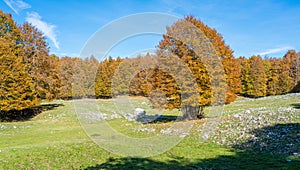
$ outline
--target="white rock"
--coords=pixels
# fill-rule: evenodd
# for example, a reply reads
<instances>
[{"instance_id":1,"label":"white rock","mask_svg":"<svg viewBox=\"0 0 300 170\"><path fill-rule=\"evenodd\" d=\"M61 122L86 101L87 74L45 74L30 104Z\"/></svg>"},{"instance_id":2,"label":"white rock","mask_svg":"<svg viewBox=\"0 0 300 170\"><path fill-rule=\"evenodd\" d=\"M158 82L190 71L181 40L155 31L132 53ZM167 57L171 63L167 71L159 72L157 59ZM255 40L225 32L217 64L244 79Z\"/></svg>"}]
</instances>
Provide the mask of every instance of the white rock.
<instances>
[{"instance_id":1,"label":"white rock","mask_svg":"<svg viewBox=\"0 0 300 170\"><path fill-rule=\"evenodd\" d=\"M144 117L146 115L146 111L145 110L140 108L136 108L134 112L134 116L136 120L137 119Z\"/></svg>"},{"instance_id":2,"label":"white rock","mask_svg":"<svg viewBox=\"0 0 300 170\"><path fill-rule=\"evenodd\" d=\"M203 136L202 134L202 138L206 140L207 138L208 140L209 136L208 134L204 134Z\"/></svg>"},{"instance_id":3,"label":"white rock","mask_svg":"<svg viewBox=\"0 0 300 170\"><path fill-rule=\"evenodd\" d=\"M182 135L181 133L179 137L182 138L183 138L189 135L189 133L182 133Z\"/></svg>"},{"instance_id":4,"label":"white rock","mask_svg":"<svg viewBox=\"0 0 300 170\"><path fill-rule=\"evenodd\" d=\"M112 114L111 116L110 114L110 119L117 119L122 118L120 115L116 114Z\"/></svg>"}]
</instances>

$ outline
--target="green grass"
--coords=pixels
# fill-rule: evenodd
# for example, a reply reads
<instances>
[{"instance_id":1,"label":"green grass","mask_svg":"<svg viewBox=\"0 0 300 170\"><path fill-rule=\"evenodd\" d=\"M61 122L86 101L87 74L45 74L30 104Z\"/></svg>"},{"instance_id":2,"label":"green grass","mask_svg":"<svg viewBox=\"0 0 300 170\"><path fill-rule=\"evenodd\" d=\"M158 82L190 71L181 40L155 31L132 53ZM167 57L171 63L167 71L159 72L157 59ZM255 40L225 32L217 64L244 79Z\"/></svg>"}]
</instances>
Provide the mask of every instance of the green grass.
<instances>
[{"instance_id":1,"label":"green grass","mask_svg":"<svg viewBox=\"0 0 300 170\"><path fill-rule=\"evenodd\" d=\"M247 148L240 150L234 147L216 144L210 140L204 142L200 142L200 135L199 131L205 122L209 121L211 118L196 121L191 131L189 136L185 137L180 143L171 149L158 155L147 158L129 157L122 157L104 150L92 141L86 134L77 118L74 107L73 101L55 101L47 104L62 104L63 106L57 107L52 110L48 110L27 121L15 122L4 122L0 123L0 169L300 169L300 157L289 155L272 154L265 152L261 152ZM284 95L282 96L268 97L260 99L255 99L239 98L235 102L223 107L223 120L229 116L249 110L253 112L256 110L267 112L275 111L281 108L297 108L300 101L300 96L296 95ZM130 137L139 138L152 137L159 134L161 130L172 126L174 122L162 122L145 124L130 122L124 119L114 119L108 121L109 125L119 132ZM168 111L151 109L148 102L145 98L130 98L130 102L131 106L127 104L125 100L120 102L116 105L112 100L99 100L95 101L101 113L114 114L119 112L132 113L134 108L139 107L147 110L147 114L158 114L179 116L180 112L177 110ZM140 128L151 128L155 130L154 132L141 131ZM299 115L293 123L300 123ZM292 135L299 135L298 138L300 140L300 130ZM81 109L88 111L94 109L82 107ZM213 108L207 108L204 110L208 113ZM210 112L208 117L213 117L214 113ZM294 114L299 114L298 110Z\"/></svg>"},{"instance_id":2,"label":"green grass","mask_svg":"<svg viewBox=\"0 0 300 170\"><path fill-rule=\"evenodd\" d=\"M280 107L291 107L293 103L294 104L300 103L299 102L299 96L296 95L298 94L288 94L286 95L270 96L262 98L254 99L240 97L234 102L223 107L223 115L228 115L233 114L250 109L256 109L269 111L273 110L277 110Z\"/></svg>"}]
</instances>

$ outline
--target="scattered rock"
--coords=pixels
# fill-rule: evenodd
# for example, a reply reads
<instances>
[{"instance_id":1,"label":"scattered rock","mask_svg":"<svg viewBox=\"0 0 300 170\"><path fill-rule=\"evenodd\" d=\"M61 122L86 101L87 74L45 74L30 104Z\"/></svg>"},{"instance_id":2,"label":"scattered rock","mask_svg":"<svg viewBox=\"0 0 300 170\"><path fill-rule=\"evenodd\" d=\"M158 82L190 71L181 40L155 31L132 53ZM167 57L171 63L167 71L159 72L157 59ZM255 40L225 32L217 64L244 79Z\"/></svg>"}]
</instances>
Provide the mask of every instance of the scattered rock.
<instances>
[{"instance_id":1,"label":"scattered rock","mask_svg":"<svg viewBox=\"0 0 300 170\"><path fill-rule=\"evenodd\" d=\"M139 126L136 130L136 131L141 132L146 132L151 133L155 132L155 129L153 128L141 127Z\"/></svg>"},{"instance_id":2,"label":"scattered rock","mask_svg":"<svg viewBox=\"0 0 300 170\"><path fill-rule=\"evenodd\" d=\"M178 136L181 138L183 138L189 135L189 133L183 133Z\"/></svg>"},{"instance_id":3,"label":"scattered rock","mask_svg":"<svg viewBox=\"0 0 300 170\"><path fill-rule=\"evenodd\" d=\"M9 128L7 126L3 125L0 124L0 130L3 130Z\"/></svg>"},{"instance_id":4,"label":"scattered rock","mask_svg":"<svg viewBox=\"0 0 300 170\"><path fill-rule=\"evenodd\" d=\"M135 120L134 115L129 113L125 113L124 116L124 118L128 120L129 121L134 121Z\"/></svg>"},{"instance_id":5,"label":"scattered rock","mask_svg":"<svg viewBox=\"0 0 300 170\"><path fill-rule=\"evenodd\" d=\"M190 135L190 133L185 131L185 129L179 128L170 128L172 127L165 129L161 129L160 132L162 134L174 136L180 136L178 137L183 138Z\"/></svg>"},{"instance_id":6,"label":"scattered rock","mask_svg":"<svg viewBox=\"0 0 300 170\"><path fill-rule=\"evenodd\" d=\"M291 155L294 153L300 153L299 143L300 139L297 139L297 135L292 135L297 133L300 126L297 121L299 114L299 110L291 107L280 107L275 110L269 110L263 106L259 108L252 108L247 110L241 111L233 115L226 117L220 122L218 127L214 136L211 137L212 142L217 144L235 147L242 149L249 149L264 152L274 153L278 154ZM285 125L288 121L289 125Z\"/></svg>"},{"instance_id":7,"label":"scattered rock","mask_svg":"<svg viewBox=\"0 0 300 170\"><path fill-rule=\"evenodd\" d=\"M110 114L110 119L116 119L123 118L118 114L112 114L111 116Z\"/></svg>"},{"instance_id":8,"label":"scattered rock","mask_svg":"<svg viewBox=\"0 0 300 170\"><path fill-rule=\"evenodd\" d=\"M93 113L89 112L87 113L82 113L79 115L83 118L89 119L92 120L105 120L118 119L123 117L116 113L114 114L109 115L111 114L99 113Z\"/></svg>"}]
</instances>

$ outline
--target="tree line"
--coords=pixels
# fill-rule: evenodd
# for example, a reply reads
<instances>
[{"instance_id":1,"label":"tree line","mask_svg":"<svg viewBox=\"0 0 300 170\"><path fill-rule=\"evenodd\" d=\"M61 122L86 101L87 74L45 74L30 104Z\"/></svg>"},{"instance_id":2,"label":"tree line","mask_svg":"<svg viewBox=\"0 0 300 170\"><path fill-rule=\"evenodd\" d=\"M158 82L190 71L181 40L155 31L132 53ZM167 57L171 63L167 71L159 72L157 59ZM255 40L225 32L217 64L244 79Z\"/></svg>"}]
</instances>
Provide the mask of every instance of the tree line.
<instances>
[{"instance_id":1,"label":"tree line","mask_svg":"<svg viewBox=\"0 0 300 170\"><path fill-rule=\"evenodd\" d=\"M239 95L256 98L271 95L283 94L298 90L299 74L299 55L295 50L290 50L281 58L264 58L258 56L234 58L233 52L218 32L192 16L188 16L167 27L167 31L159 43L155 54L149 54L135 58L114 58L110 57L100 62L93 56L84 59L58 56L49 54L49 48L43 33L28 23L17 25L10 14L6 14L0 11L0 88L0 111L2 115L12 110L18 111L40 105L41 100L68 99L88 97L107 98L119 95L147 96L152 103L153 107L170 109L183 107L184 105L192 107L200 107L215 104L231 103ZM198 40L190 39L196 35L197 33ZM200 57L204 55L210 56L210 58ZM213 100L217 97L223 100ZM210 68L208 64L214 66Z\"/></svg>"},{"instance_id":2,"label":"tree line","mask_svg":"<svg viewBox=\"0 0 300 170\"><path fill-rule=\"evenodd\" d=\"M299 92L299 77L300 55L294 50L290 50L281 58L255 56L234 58L233 53L229 46L225 44L223 38L216 30L209 27L202 22L192 16L188 16L167 28L167 32L159 43L156 54L132 59L109 58L100 63L96 77L95 90L96 96L106 98L116 95L128 94L139 96L147 96L155 108L166 108L170 109L183 107L182 90L185 85L178 86L182 83L190 86L180 75L181 70L176 67L177 63L172 60L172 55L176 55L180 60L187 65L192 74L197 87L191 91L197 91L197 98L198 102L194 102L200 107L215 104L227 104L235 100L238 95L255 98L273 95L279 95L291 92ZM199 42L192 48L190 44L183 43L182 40L174 38L174 35L181 34L187 30L185 27L186 22L191 23L195 28L200 30L213 46L215 55L210 54L211 57L215 57L218 61L222 63L222 67L214 67L208 70L207 61L195 52L195 46L200 49L207 48L207 44L202 44ZM137 71L131 79L130 85L122 86L122 79L118 78L119 85L112 87L111 84L114 84L116 77L125 77L133 74L125 74L118 76L119 72L124 73L133 73L135 69ZM220 103L213 99L213 87L215 92L224 94L217 97L224 98ZM221 74L224 74L225 82L219 81L217 85L213 84L212 79L213 75L218 81L222 79ZM165 67L174 68L177 74L160 66L162 62ZM202 35L197 35L200 40ZM151 69L146 65L152 65ZM217 64L212 61L212 65ZM125 78L126 81L131 78ZM216 74L208 74L212 72ZM217 69L223 69L223 71ZM118 72L117 70L123 70Z\"/></svg>"},{"instance_id":3,"label":"tree line","mask_svg":"<svg viewBox=\"0 0 300 170\"><path fill-rule=\"evenodd\" d=\"M79 94L72 94L73 77L77 74L85 79L88 74L89 69L93 63L97 68L98 62L93 56L84 60L77 58L64 57L60 58L58 56L49 54L49 48L43 33L29 23L25 23L21 25L17 25L10 14L6 14L0 11L0 68L1 72L0 77L0 112L4 114L4 112L18 110L22 110L33 107L38 106L42 100L64 99L80 96L88 95L91 91L84 91Z\"/></svg>"}]
</instances>

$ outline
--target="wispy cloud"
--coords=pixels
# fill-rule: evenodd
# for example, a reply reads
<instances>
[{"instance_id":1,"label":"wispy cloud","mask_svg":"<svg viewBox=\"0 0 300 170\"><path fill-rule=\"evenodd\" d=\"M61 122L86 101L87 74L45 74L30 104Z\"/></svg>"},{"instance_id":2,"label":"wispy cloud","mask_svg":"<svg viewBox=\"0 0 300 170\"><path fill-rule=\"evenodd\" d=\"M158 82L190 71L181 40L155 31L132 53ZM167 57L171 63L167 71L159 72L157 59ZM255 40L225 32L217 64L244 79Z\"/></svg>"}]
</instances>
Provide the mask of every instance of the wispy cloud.
<instances>
[{"instance_id":1,"label":"wispy cloud","mask_svg":"<svg viewBox=\"0 0 300 170\"><path fill-rule=\"evenodd\" d=\"M30 12L32 13L27 13L26 21L30 23L34 26L35 26L44 33L44 35L50 39L53 43L56 48L59 49L59 42L57 40L55 32L56 26L48 23L44 21L43 22L41 17L38 13L34 12Z\"/></svg>"},{"instance_id":2,"label":"wispy cloud","mask_svg":"<svg viewBox=\"0 0 300 170\"><path fill-rule=\"evenodd\" d=\"M30 12L32 13L27 13L26 21L30 23L35 26L44 33L44 35L50 39L53 43L56 48L59 49L59 43L56 38L55 30L56 26L52 24L50 24L41 20L42 19L40 15L39 14L35 12ZM22 0L2 0L17 14L19 14L19 12L25 9L31 8L31 5L30 5Z\"/></svg>"},{"instance_id":3,"label":"wispy cloud","mask_svg":"<svg viewBox=\"0 0 300 170\"><path fill-rule=\"evenodd\" d=\"M288 46L284 46L284 47L275 48L271 49L267 49L266 51L258 53L258 55L264 56L265 55L273 54L281 52L292 49L293 47Z\"/></svg>"},{"instance_id":4,"label":"wispy cloud","mask_svg":"<svg viewBox=\"0 0 300 170\"><path fill-rule=\"evenodd\" d=\"M31 5L28 4L21 0L2 0L17 14L19 14L19 11L26 9L31 8Z\"/></svg>"}]
</instances>

